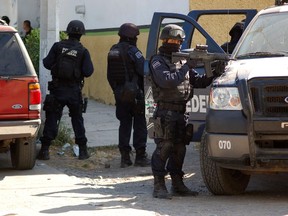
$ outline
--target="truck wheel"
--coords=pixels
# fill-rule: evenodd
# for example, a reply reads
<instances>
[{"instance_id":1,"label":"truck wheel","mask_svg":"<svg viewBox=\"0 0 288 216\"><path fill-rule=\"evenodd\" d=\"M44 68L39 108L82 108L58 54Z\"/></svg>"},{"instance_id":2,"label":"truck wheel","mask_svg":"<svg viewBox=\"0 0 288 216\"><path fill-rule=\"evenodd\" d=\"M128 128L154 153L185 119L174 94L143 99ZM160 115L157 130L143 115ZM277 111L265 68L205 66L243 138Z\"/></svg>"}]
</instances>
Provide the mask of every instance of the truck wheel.
<instances>
[{"instance_id":1,"label":"truck wheel","mask_svg":"<svg viewBox=\"0 0 288 216\"><path fill-rule=\"evenodd\" d=\"M247 187L250 179L250 175L243 174L241 171L237 170L223 168L216 163L208 157L208 145L206 141L206 131L204 130L201 141L200 150L200 162L202 177L206 186L211 193L215 195L233 195L243 193Z\"/></svg>"},{"instance_id":2,"label":"truck wheel","mask_svg":"<svg viewBox=\"0 0 288 216\"><path fill-rule=\"evenodd\" d=\"M17 169L18 170L24 170L31 169L34 167L36 159L36 146L35 139L18 138L20 139L16 139L15 143L11 144L10 146L10 150L11 160L13 168Z\"/></svg>"}]
</instances>

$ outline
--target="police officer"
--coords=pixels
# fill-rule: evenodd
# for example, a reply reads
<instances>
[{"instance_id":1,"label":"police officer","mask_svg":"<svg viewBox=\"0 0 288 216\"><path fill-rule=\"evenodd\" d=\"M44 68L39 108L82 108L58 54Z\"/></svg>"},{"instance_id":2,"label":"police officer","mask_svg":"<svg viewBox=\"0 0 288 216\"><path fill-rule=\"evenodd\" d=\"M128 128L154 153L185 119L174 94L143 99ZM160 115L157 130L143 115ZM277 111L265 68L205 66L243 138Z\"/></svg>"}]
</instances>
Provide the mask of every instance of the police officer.
<instances>
[{"instance_id":1,"label":"police officer","mask_svg":"<svg viewBox=\"0 0 288 216\"><path fill-rule=\"evenodd\" d=\"M185 34L183 30L180 26L173 24L169 24L164 27L159 38L162 40L162 45L159 49L159 53L152 58L150 64L153 95L154 99L157 104L157 108L154 113L154 123L155 135L154 140L156 144L156 148L152 156L151 166L154 177L154 187L153 196L159 198L170 199L171 195L167 190L165 183L165 174L169 173L172 180L172 194L183 196L194 196L199 193L192 191L184 185L183 180L184 173L182 170L186 149L185 137L186 123L184 117L186 106L186 102L191 99L193 95L192 88L200 88L205 87L211 84L213 77L206 77L206 75L199 75L196 71L192 69L196 64L196 62L188 62L184 64L180 62L175 64L171 63L171 56L172 52L179 52L181 44L185 38Z\"/></svg>"},{"instance_id":2,"label":"police officer","mask_svg":"<svg viewBox=\"0 0 288 216\"><path fill-rule=\"evenodd\" d=\"M240 21L242 22L237 22L231 29L229 32L229 34L231 38L229 42L224 43L221 47L225 52L231 54L236 46L240 38L241 37L244 30L244 24L245 20Z\"/></svg>"},{"instance_id":3,"label":"police officer","mask_svg":"<svg viewBox=\"0 0 288 216\"><path fill-rule=\"evenodd\" d=\"M132 165L130 154L132 149L129 143L131 135L132 128L133 126L133 136L132 138L133 146L136 151L136 155L134 163L134 166L150 166L150 159L148 159L146 151L147 135L147 131L145 115L144 93L144 82L143 78L144 74L144 58L140 50L138 49L136 44L139 33L138 27L132 23L125 23L120 26L118 33L120 39L118 43L112 46L108 54L107 79L113 91L116 103L116 118L120 121L119 132L119 143L118 145L121 156L121 163L120 167L123 168ZM135 97L131 96L131 99L129 100L123 96L124 92L124 86L129 81L134 87ZM132 90L130 95L134 95Z\"/></svg>"},{"instance_id":4,"label":"police officer","mask_svg":"<svg viewBox=\"0 0 288 216\"><path fill-rule=\"evenodd\" d=\"M58 128L64 106L69 107L69 115L71 118L72 125L75 136L75 142L79 147L79 154L78 159L82 160L89 158L87 150L87 139L85 134L84 121L82 115L83 102L81 90L83 86L83 78L91 76L94 70L89 51L80 43L80 39L83 34L85 34L85 28L83 23L78 20L73 20L68 24L67 29L68 38L69 39L54 43L46 58L43 59L44 67L51 71L52 81L48 83L48 89L51 93L46 96L44 103L43 110L45 110L46 117L43 135L40 139L42 144L40 151L37 157L40 160L49 160L49 146L51 145L51 141L54 140L58 132Z\"/></svg>"}]
</instances>

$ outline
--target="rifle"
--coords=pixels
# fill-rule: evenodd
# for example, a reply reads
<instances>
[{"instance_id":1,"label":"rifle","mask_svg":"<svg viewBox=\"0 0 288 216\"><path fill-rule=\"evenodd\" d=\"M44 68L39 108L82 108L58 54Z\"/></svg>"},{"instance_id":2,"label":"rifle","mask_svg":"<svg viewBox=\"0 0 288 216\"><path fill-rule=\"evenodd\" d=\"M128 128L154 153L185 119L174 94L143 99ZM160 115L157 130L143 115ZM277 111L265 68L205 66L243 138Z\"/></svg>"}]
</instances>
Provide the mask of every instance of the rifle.
<instances>
[{"instance_id":1,"label":"rifle","mask_svg":"<svg viewBox=\"0 0 288 216\"><path fill-rule=\"evenodd\" d=\"M211 64L212 62L217 60L224 61L229 61L230 59L228 55L223 53L209 53L207 50L208 46L206 45L196 45L196 49L190 49L182 50L182 52L173 52L172 55L172 63L175 63L185 59L187 62L190 61L202 62L204 65L205 70L207 77L209 77L213 76Z\"/></svg>"}]
</instances>

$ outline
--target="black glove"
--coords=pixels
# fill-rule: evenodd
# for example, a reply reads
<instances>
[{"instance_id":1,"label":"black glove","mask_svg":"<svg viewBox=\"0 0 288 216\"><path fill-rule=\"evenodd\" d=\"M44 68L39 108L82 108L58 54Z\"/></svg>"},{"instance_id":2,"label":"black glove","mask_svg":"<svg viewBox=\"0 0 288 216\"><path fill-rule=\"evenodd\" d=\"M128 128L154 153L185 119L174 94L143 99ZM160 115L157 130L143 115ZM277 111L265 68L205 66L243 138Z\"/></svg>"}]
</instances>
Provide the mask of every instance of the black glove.
<instances>
[{"instance_id":1,"label":"black glove","mask_svg":"<svg viewBox=\"0 0 288 216\"><path fill-rule=\"evenodd\" d=\"M220 76L224 73L225 69L226 63L227 62L223 61L218 60L218 61L213 62L211 65L213 69L212 70L213 75L216 77Z\"/></svg>"},{"instance_id":2,"label":"black glove","mask_svg":"<svg viewBox=\"0 0 288 216\"><path fill-rule=\"evenodd\" d=\"M189 68L190 69L195 68L197 65L197 60L193 60L191 59L187 61L186 64Z\"/></svg>"}]
</instances>

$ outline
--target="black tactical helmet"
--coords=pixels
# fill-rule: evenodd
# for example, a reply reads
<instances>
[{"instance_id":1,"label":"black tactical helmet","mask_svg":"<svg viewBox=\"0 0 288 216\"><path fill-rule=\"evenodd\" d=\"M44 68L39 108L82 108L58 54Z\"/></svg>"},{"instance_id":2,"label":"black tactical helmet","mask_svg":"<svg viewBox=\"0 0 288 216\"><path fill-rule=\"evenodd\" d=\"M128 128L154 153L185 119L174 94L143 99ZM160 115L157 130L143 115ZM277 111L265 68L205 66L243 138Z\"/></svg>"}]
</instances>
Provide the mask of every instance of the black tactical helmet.
<instances>
[{"instance_id":1,"label":"black tactical helmet","mask_svg":"<svg viewBox=\"0 0 288 216\"><path fill-rule=\"evenodd\" d=\"M79 20L72 20L68 25L66 30L67 34L77 34L81 35L85 34L85 28L83 22L82 22Z\"/></svg>"},{"instance_id":2,"label":"black tactical helmet","mask_svg":"<svg viewBox=\"0 0 288 216\"><path fill-rule=\"evenodd\" d=\"M185 33L183 29L179 26L174 24L167 24L163 29L160 35L160 39L163 40L170 39L174 39L183 41L185 38Z\"/></svg>"},{"instance_id":3,"label":"black tactical helmet","mask_svg":"<svg viewBox=\"0 0 288 216\"><path fill-rule=\"evenodd\" d=\"M118 35L121 37L135 38L136 36L140 34L139 29L135 24L131 23L125 23L121 25L118 32Z\"/></svg>"}]
</instances>

